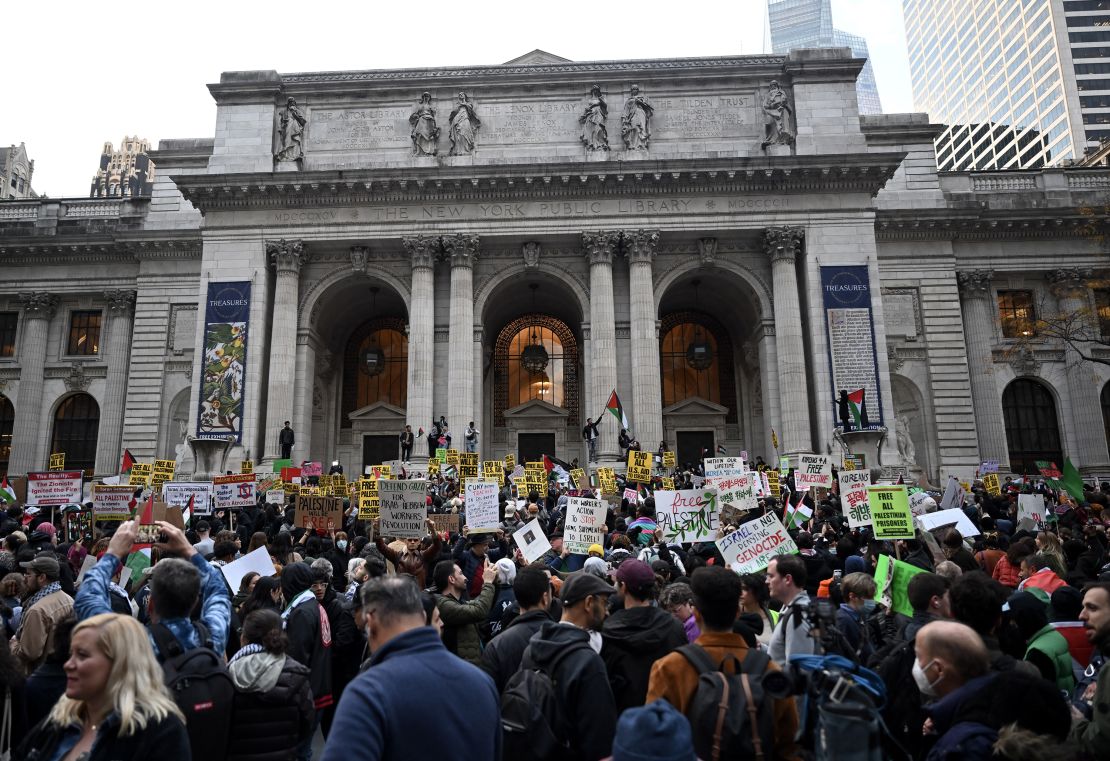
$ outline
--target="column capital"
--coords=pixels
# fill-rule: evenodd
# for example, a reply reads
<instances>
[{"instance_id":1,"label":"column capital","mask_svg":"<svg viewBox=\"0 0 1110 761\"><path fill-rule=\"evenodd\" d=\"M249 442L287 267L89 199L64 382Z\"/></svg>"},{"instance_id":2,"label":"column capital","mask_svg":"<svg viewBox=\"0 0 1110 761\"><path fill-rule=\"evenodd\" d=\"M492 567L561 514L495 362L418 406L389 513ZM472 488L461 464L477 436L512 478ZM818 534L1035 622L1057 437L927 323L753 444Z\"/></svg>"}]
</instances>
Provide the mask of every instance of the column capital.
<instances>
[{"instance_id":1,"label":"column capital","mask_svg":"<svg viewBox=\"0 0 1110 761\"><path fill-rule=\"evenodd\" d=\"M24 316L28 319L39 319L50 320L54 316L59 299L57 295L41 291L21 292L18 298L23 308Z\"/></svg>"},{"instance_id":2,"label":"column capital","mask_svg":"<svg viewBox=\"0 0 1110 761\"><path fill-rule=\"evenodd\" d=\"M308 254L302 240L298 239L290 240L280 239L279 241L266 241L266 251L271 263L275 268L278 274L288 274L299 275L301 266L308 260Z\"/></svg>"},{"instance_id":3,"label":"column capital","mask_svg":"<svg viewBox=\"0 0 1110 761\"><path fill-rule=\"evenodd\" d=\"M439 248L439 239L421 235L401 238L406 254L410 257L412 268L417 269L422 268L433 269L436 255Z\"/></svg>"},{"instance_id":4,"label":"column capital","mask_svg":"<svg viewBox=\"0 0 1110 761\"><path fill-rule=\"evenodd\" d=\"M958 285L962 296L969 298L977 298L986 297L990 294L991 285L990 281L993 274L992 270L965 270L956 272Z\"/></svg>"},{"instance_id":5,"label":"column capital","mask_svg":"<svg viewBox=\"0 0 1110 761\"><path fill-rule=\"evenodd\" d=\"M582 232L582 241L584 254L588 259L590 264L602 264L611 265L613 257L617 252L620 240L620 234L615 231L597 231L595 232Z\"/></svg>"},{"instance_id":6,"label":"column capital","mask_svg":"<svg viewBox=\"0 0 1110 761\"><path fill-rule=\"evenodd\" d=\"M801 252L805 237L804 227L768 227L762 233L762 243L766 254L770 257L772 262L784 261L792 264Z\"/></svg>"},{"instance_id":7,"label":"column capital","mask_svg":"<svg viewBox=\"0 0 1110 761\"><path fill-rule=\"evenodd\" d=\"M1089 268L1072 267L1070 268L1059 268L1048 272L1047 277L1052 292L1057 298L1078 297L1084 297L1089 287L1088 283L1094 276L1093 270Z\"/></svg>"},{"instance_id":8,"label":"column capital","mask_svg":"<svg viewBox=\"0 0 1110 761\"><path fill-rule=\"evenodd\" d=\"M660 236L658 230L645 230L641 229L633 232L622 232L621 236L625 251L630 263L644 263L651 264L655 256Z\"/></svg>"},{"instance_id":9,"label":"column capital","mask_svg":"<svg viewBox=\"0 0 1110 761\"><path fill-rule=\"evenodd\" d=\"M445 257L450 263L452 268L461 267L472 268L478 257L480 246L480 236L458 233L451 236L443 236L442 243Z\"/></svg>"},{"instance_id":10,"label":"column capital","mask_svg":"<svg viewBox=\"0 0 1110 761\"><path fill-rule=\"evenodd\" d=\"M133 311L136 299L136 291L130 290L109 290L104 293L104 297L107 304L108 314L116 316L129 316Z\"/></svg>"}]
</instances>

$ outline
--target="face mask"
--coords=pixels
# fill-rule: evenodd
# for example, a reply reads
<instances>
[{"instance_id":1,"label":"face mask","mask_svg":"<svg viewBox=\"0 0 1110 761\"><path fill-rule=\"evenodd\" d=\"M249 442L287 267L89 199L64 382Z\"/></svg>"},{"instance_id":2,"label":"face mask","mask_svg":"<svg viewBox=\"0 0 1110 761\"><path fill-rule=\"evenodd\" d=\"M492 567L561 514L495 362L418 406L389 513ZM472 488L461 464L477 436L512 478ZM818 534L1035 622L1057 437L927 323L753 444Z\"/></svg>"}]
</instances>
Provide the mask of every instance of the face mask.
<instances>
[{"instance_id":1,"label":"face mask","mask_svg":"<svg viewBox=\"0 0 1110 761\"><path fill-rule=\"evenodd\" d=\"M923 668L915 658L915 660L912 670L913 678L919 690L923 695L933 697L937 695L935 687L939 682L942 677L938 677L935 681L930 682L925 670L936 661L931 661Z\"/></svg>"},{"instance_id":2,"label":"face mask","mask_svg":"<svg viewBox=\"0 0 1110 761\"><path fill-rule=\"evenodd\" d=\"M589 645L594 652L600 654L603 643L603 637L601 632L594 630L588 630L589 640Z\"/></svg>"},{"instance_id":3,"label":"face mask","mask_svg":"<svg viewBox=\"0 0 1110 761\"><path fill-rule=\"evenodd\" d=\"M341 551L345 550L349 543L345 540L340 540L336 542L337 548Z\"/></svg>"},{"instance_id":4,"label":"face mask","mask_svg":"<svg viewBox=\"0 0 1110 761\"><path fill-rule=\"evenodd\" d=\"M863 615L866 617L871 615L875 609L877 605L876 601L872 599L864 600L862 611Z\"/></svg>"}]
</instances>

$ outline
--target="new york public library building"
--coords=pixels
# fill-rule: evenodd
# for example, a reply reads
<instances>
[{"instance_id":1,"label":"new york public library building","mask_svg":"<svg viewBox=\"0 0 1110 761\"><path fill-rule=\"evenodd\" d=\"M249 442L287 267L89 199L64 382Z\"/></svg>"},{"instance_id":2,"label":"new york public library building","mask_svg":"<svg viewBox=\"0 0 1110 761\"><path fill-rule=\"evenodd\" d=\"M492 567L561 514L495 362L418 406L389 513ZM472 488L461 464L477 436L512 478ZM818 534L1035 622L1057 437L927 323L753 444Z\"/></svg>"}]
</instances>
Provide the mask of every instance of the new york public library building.
<instances>
[{"instance_id":1,"label":"new york public library building","mask_svg":"<svg viewBox=\"0 0 1110 761\"><path fill-rule=\"evenodd\" d=\"M573 63L539 50L500 66L314 73L228 72L208 88L218 105L214 136L162 141L154 155L160 175L151 198L18 201L0 203L0 437L0 469L15 475L42 468L49 453L66 452L66 465L113 475L125 446L140 460L177 459L179 474L192 472L192 438L228 438L228 461L274 459L284 420L295 430L294 459L340 460L350 474L398 456L398 433L408 423L416 433L443 414L458 448L468 421L479 429L481 457L586 459L583 424L601 418L600 460L617 461L617 427L604 406L615 389L645 451L666 441L684 463L724 448L764 456L864 451L871 466L905 467L909 473L971 475L982 460L997 459L1003 472L1033 472L1035 460L1071 460L1089 475L1110 475L1106 418L1110 411L1110 370L1036 330L1041 314L1085 314L1101 334L1109 334L1107 212L1110 170L1070 168L938 176L931 139L941 129L919 114L859 116L854 82L864 63L842 48L766 56ZM863 393L869 431L844 433L842 392ZM427 457L427 442L418 439L412 460Z\"/></svg>"}]
</instances>

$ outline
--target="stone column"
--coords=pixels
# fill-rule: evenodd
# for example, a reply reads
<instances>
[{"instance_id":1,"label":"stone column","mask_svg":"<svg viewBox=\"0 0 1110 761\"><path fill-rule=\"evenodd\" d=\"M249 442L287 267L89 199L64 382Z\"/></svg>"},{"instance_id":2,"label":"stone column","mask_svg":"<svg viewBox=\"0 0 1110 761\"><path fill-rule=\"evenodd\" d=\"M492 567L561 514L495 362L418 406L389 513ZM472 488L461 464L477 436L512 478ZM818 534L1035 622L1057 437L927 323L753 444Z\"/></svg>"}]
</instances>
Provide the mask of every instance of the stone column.
<instances>
[{"instance_id":1,"label":"stone column","mask_svg":"<svg viewBox=\"0 0 1110 761\"><path fill-rule=\"evenodd\" d=\"M623 234L623 243L629 264L629 287L631 350L633 370L632 398L635 417L634 431L644 450L655 451L663 437L658 326L654 298L652 266L659 237L658 231L639 231Z\"/></svg>"},{"instance_id":2,"label":"stone column","mask_svg":"<svg viewBox=\"0 0 1110 761\"><path fill-rule=\"evenodd\" d=\"M764 249L772 263L776 352L778 365L775 370L783 381L780 391L782 429L780 442L781 452L795 460L798 454L812 452L812 431L809 410L807 367L796 265L796 257L803 252L804 230L799 227L775 227L766 229L763 234Z\"/></svg>"},{"instance_id":3,"label":"stone column","mask_svg":"<svg viewBox=\"0 0 1110 761\"><path fill-rule=\"evenodd\" d=\"M296 367L297 318L299 301L299 277L301 268L308 258L303 242L299 240L283 240L266 242L267 255L276 272L276 280L272 313L269 352L269 378L266 408L266 425L264 443L264 459L270 461L280 458L278 438L285 421L292 421L294 409L294 379ZM302 438L302 432L295 430L294 460L298 452L307 454L309 443Z\"/></svg>"},{"instance_id":4,"label":"stone column","mask_svg":"<svg viewBox=\"0 0 1110 761\"><path fill-rule=\"evenodd\" d=\"M106 383L101 410L101 423L95 470L97 474L117 474L122 455L122 439L127 391L127 378L130 361L134 308L136 292L128 290L112 290L104 294L107 304L105 355L107 363Z\"/></svg>"},{"instance_id":5,"label":"stone column","mask_svg":"<svg viewBox=\"0 0 1110 761\"><path fill-rule=\"evenodd\" d=\"M475 372L473 342L474 334L473 267L478 257L480 241L479 236L459 233L453 236L445 236L442 240L444 252L451 266L449 318L449 343L448 402L447 421L452 434L452 447L463 449L463 434L468 423L475 420L474 393Z\"/></svg>"},{"instance_id":6,"label":"stone column","mask_svg":"<svg viewBox=\"0 0 1110 761\"><path fill-rule=\"evenodd\" d=\"M992 305L991 270L957 271L957 279L960 290L973 410L976 427L980 461L994 459L998 461L1002 470L1009 469L1008 449L1000 395L994 376L994 365L992 351L992 338L994 334L994 319Z\"/></svg>"},{"instance_id":7,"label":"stone column","mask_svg":"<svg viewBox=\"0 0 1110 761\"><path fill-rule=\"evenodd\" d=\"M423 236L403 237L402 242L406 252L411 259L412 270L410 300L408 311L409 326L408 333L408 379L406 420L418 440L420 428L427 430L432 423L433 413L434 343L434 264L439 245L436 239ZM416 440L414 444L413 459L426 460L427 445L425 441Z\"/></svg>"},{"instance_id":8,"label":"stone column","mask_svg":"<svg viewBox=\"0 0 1110 761\"><path fill-rule=\"evenodd\" d=\"M617 383L615 323L615 312L613 296L612 261L618 249L619 233L600 231L583 233L583 248L590 265L590 341L588 361L590 365L590 392L584 417L593 417L595 421L605 414L605 406ZM617 428L602 417L598 447L599 461L616 462L620 459L617 444Z\"/></svg>"},{"instance_id":9,"label":"stone column","mask_svg":"<svg viewBox=\"0 0 1110 761\"><path fill-rule=\"evenodd\" d=\"M1075 347L1064 341L1066 377L1069 394L1071 419L1077 445L1075 456L1077 466L1084 473L1104 473L1110 466L1099 392L1099 381L1090 362L1084 359ZM1090 269L1066 268L1050 272L1048 277L1052 290L1058 301L1058 311L1063 316L1078 316L1078 323L1071 328L1073 333L1084 336L1097 334L1097 328L1089 323L1092 319L1088 284L1094 275Z\"/></svg>"},{"instance_id":10,"label":"stone column","mask_svg":"<svg viewBox=\"0 0 1110 761\"><path fill-rule=\"evenodd\" d=\"M8 469L10 475L22 475L32 470L42 469L44 464L38 460L38 450L44 434L41 430L43 386L49 324L55 313L58 301L57 295L44 292L23 292L19 297L22 304L24 325L18 354L20 366L18 395L15 401L15 418L13 424L11 457Z\"/></svg>"}]
</instances>

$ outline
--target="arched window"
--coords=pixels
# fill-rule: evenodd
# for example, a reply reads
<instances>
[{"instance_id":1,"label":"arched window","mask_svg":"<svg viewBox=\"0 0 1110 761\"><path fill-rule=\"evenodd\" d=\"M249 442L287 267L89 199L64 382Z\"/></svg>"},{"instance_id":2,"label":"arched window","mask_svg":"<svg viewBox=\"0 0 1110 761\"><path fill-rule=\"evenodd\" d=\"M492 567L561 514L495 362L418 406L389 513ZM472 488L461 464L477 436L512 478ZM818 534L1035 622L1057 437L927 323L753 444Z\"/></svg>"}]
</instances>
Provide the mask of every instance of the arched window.
<instances>
[{"instance_id":1,"label":"arched window","mask_svg":"<svg viewBox=\"0 0 1110 761\"><path fill-rule=\"evenodd\" d=\"M405 410L407 403L407 373L408 343L403 319L395 318L376 318L365 323L353 332L348 341L344 357L343 398L341 427L350 427L349 413L378 402L384 402Z\"/></svg>"},{"instance_id":2,"label":"arched window","mask_svg":"<svg viewBox=\"0 0 1110 761\"><path fill-rule=\"evenodd\" d=\"M92 472L95 465L99 424L99 406L93 397L87 394L76 394L64 400L55 412L53 430L51 453L65 452L65 467L71 470L80 469Z\"/></svg>"},{"instance_id":3,"label":"arched window","mask_svg":"<svg viewBox=\"0 0 1110 761\"><path fill-rule=\"evenodd\" d=\"M1027 379L1019 379L1010 383L1004 391L1002 402L1011 469L1016 473L1024 475L1038 473L1036 461L1051 461L1062 467L1063 458L1055 402L1049 391L1038 381Z\"/></svg>"},{"instance_id":4,"label":"arched window","mask_svg":"<svg viewBox=\"0 0 1110 761\"><path fill-rule=\"evenodd\" d=\"M664 409L691 397L697 397L728 407L727 422L736 422L736 405L732 349L727 333L717 321L708 315L697 312L681 312L668 315L662 320L660 354L662 395Z\"/></svg>"},{"instance_id":5,"label":"arched window","mask_svg":"<svg viewBox=\"0 0 1110 761\"><path fill-rule=\"evenodd\" d=\"M14 408L12 402L5 396L0 395L0 474L6 475L11 452L13 425L14 427Z\"/></svg>"},{"instance_id":6,"label":"arched window","mask_svg":"<svg viewBox=\"0 0 1110 761\"><path fill-rule=\"evenodd\" d=\"M540 400L569 411L568 425L576 423L578 418L578 345L573 333L562 321L546 315L530 314L514 320L499 333L494 350L495 373L494 394L495 425L504 425L503 412L533 400ZM532 354L539 359L536 365L531 365ZM541 361L546 353L546 362Z\"/></svg>"}]
</instances>

